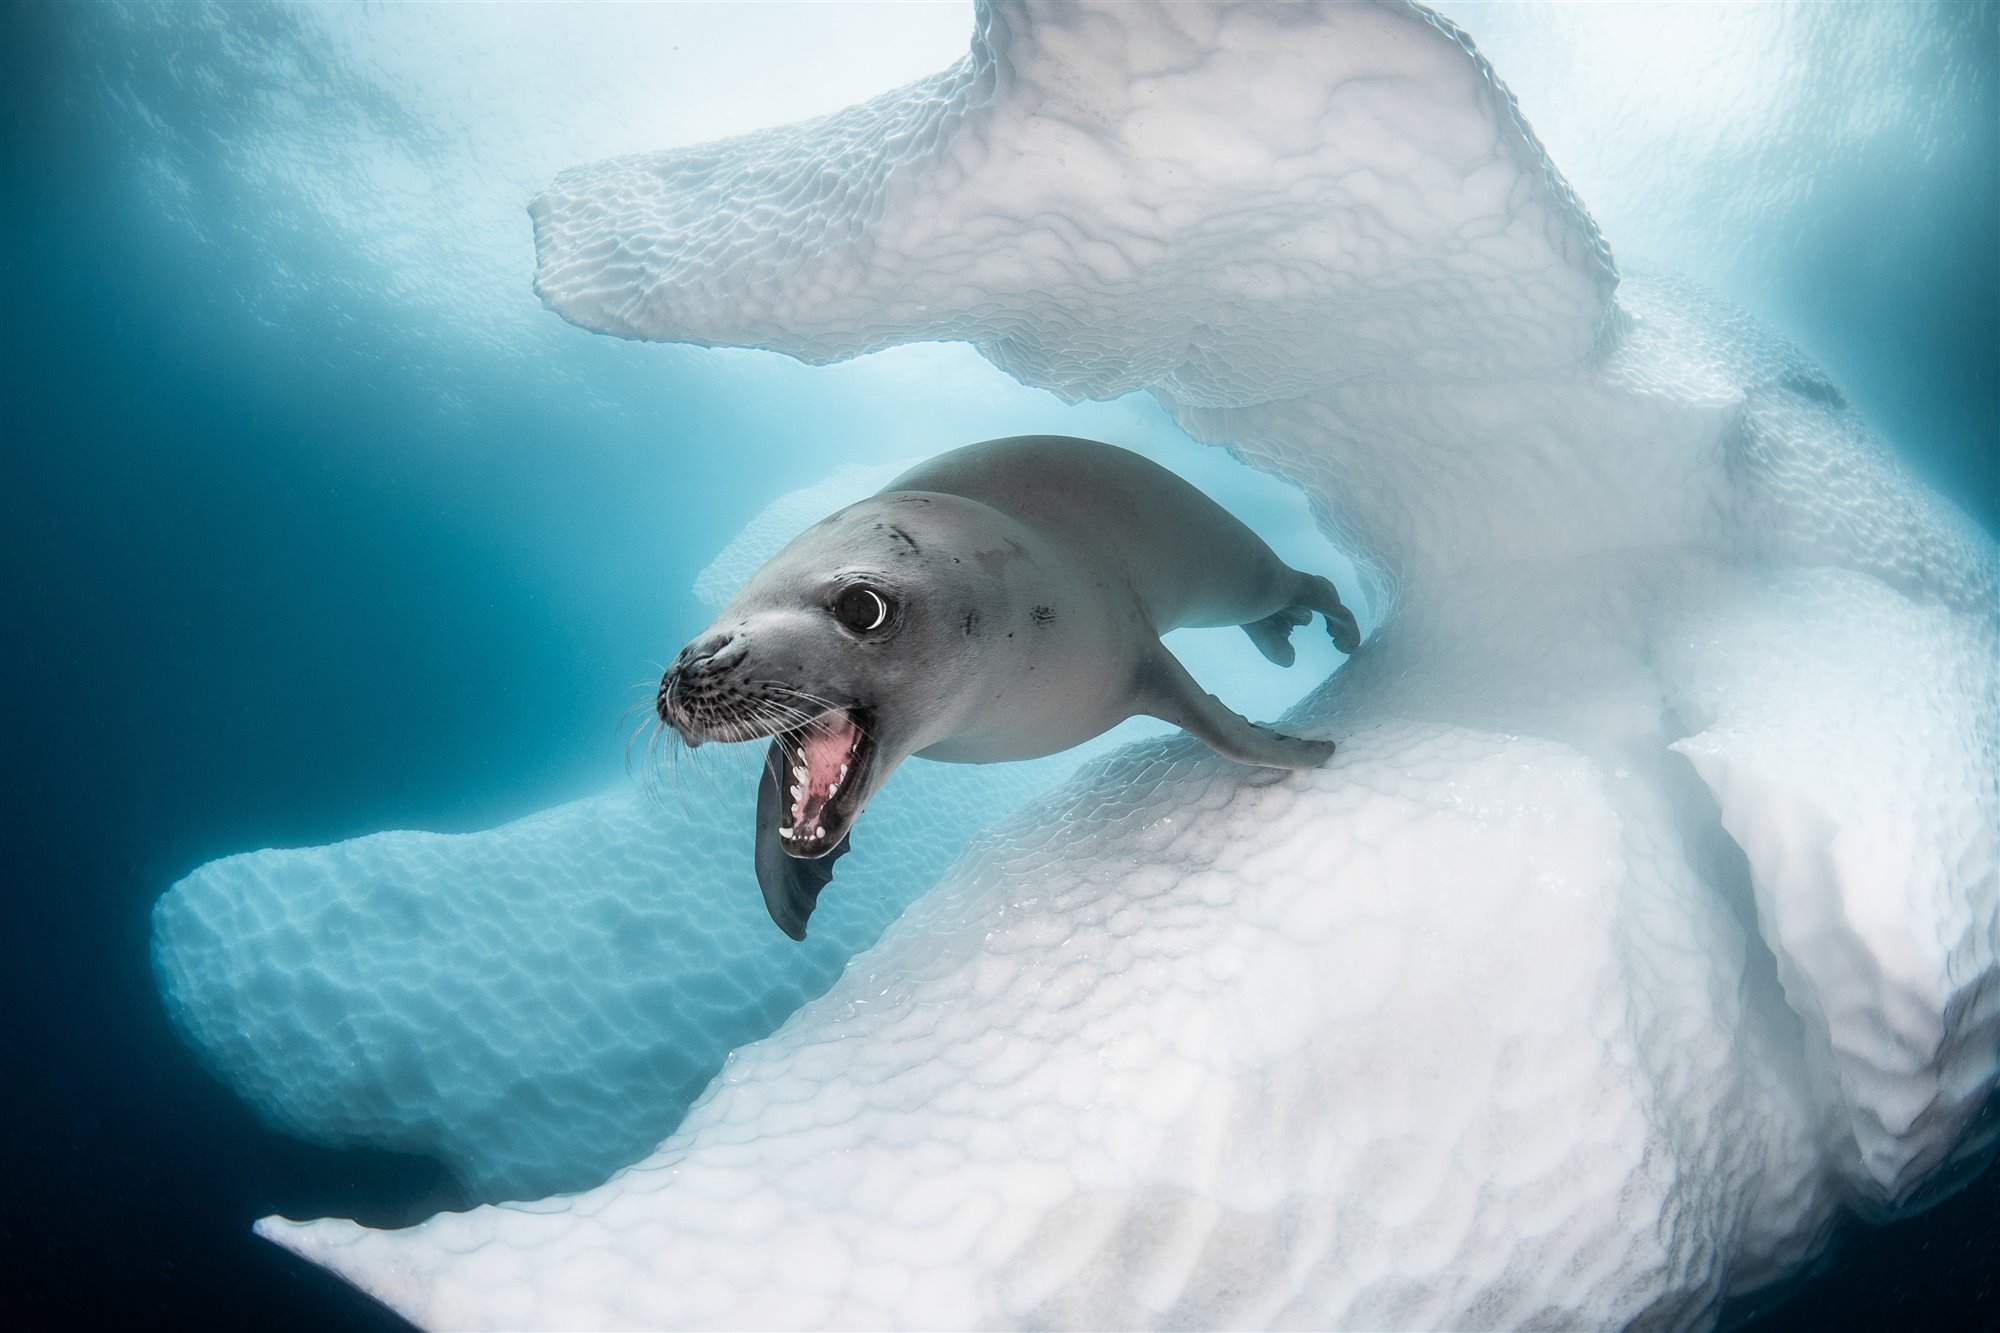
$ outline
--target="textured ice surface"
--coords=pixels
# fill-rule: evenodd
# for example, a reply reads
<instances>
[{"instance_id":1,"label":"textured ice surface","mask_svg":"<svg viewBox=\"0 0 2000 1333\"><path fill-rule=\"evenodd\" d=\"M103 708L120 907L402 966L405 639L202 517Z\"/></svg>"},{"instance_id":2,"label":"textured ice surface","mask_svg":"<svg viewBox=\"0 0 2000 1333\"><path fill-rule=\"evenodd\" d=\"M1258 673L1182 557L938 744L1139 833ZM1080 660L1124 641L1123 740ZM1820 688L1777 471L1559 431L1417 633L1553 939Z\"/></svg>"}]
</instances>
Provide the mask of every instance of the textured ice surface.
<instances>
[{"instance_id":1,"label":"textured ice surface","mask_svg":"<svg viewBox=\"0 0 2000 1333\"><path fill-rule=\"evenodd\" d=\"M1972 6L1949 4L1551 4L1544 0L1469 0L1440 6L1465 24L1523 102L1546 145L1620 250L1767 291L1771 262L1782 256L1830 255L1855 244L1853 232L1865 227L1876 253L1893 253L1916 242L1940 214L1940 201L1963 183L1954 164L1978 160L1984 127L1937 92L1982 86L1992 65L1990 25Z\"/></svg>"},{"instance_id":2,"label":"textured ice surface","mask_svg":"<svg viewBox=\"0 0 2000 1333\"><path fill-rule=\"evenodd\" d=\"M2000 768L2000 640L1977 620L1900 596L1873 580L1845 571L1780 575L1695 611L1669 633L1662 654L1682 691L1678 707L1692 734L1677 742L1719 802L1722 822L1748 857L1761 927L1774 948L1787 1000L1803 1020L1815 1095L1833 1109L1837 1165L1865 1200L1897 1201L1950 1154L1992 1083L2000 1030L2000 982L1996 982L1996 777Z\"/></svg>"},{"instance_id":3,"label":"textured ice surface","mask_svg":"<svg viewBox=\"0 0 2000 1333\"><path fill-rule=\"evenodd\" d=\"M211 1069L278 1126L317 1142L426 1153L447 1164L479 1199L499 1200L586 1188L644 1155L671 1130L732 1048L770 1032L802 1001L825 991L844 963L935 878L971 835L1069 768L1074 760L987 768L915 762L872 805L803 945L772 929L749 864L756 754L744 747L718 751L656 796L632 788L588 799L476 835L391 831L323 848L260 851L208 863L173 888L155 911L155 966L174 1021Z\"/></svg>"},{"instance_id":4,"label":"textured ice surface","mask_svg":"<svg viewBox=\"0 0 2000 1333\"><path fill-rule=\"evenodd\" d=\"M353 1273L426 1323L616 1326L649 1308L687 1326L1133 1326L1187 1322L1242 1327L1322 1324L1331 1313L1367 1326L1455 1327L1475 1307L1488 1327L1544 1318L1607 1327L1622 1307L1597 1291L1638 1289L1705 1239L1661 1224L1686 1191L1667 1137L1652 1132L1620 953L1624 855L1602 774L1557 744L1496 748L1480 733L1410 724L1360 732L1331 769L1259 787L1182 743L1122 756L1045 836L1022 830L976 874L952 880L861 961L839 992L733 1060L717 1088L655 1159L607 1188L604 1209L443 1216L402 1237L321 1226L282 1238ZM1671 958L1701 969L1719 925L1661 912ZM1707 1032L1733 997L1693 990L1691 1024ZM1533 1278L1571 1268L1594 1279L1580 1291ZM1704 1101L1739 1098L1731 1082L1701 1078ZM465 1279L434 1287L442 1255ZM1515 832L1523 821L1552 831L1531 843Z\"/></svg>"},{"instance_id":5,"label":"textured ice surface","mask_svg":"<svg viewBox=\"0 0 2000 1333\"><path fill-rule=\"evenodd\" d=\"M1995 1081L2000 589L1993 544L1911 483L1809 361L1671 279L1617 280L1605 246L1487 68L1456 31L1407 6L989 4L959 67L855 110L788 130L568 172L536 205L543 298L579 324L631 336L764 346L823 361L913 338L966 338L1019 378L1076 396L1148 387L1192 433L1296 482L1373 564L1392 611L1365 648L1292 718L1343 743L1325 770L1282 776L1232 766L1181 740L1150 741L1096 764L984 843L774 1035L741 1049L659 1152L583 1196L441 1216L402 1233L268 1219L260 1230L435 1326L1683 1326L1811 1256L1840 1207L1906 1207L1956 1151Z\"/></svg>"}]
</instances>

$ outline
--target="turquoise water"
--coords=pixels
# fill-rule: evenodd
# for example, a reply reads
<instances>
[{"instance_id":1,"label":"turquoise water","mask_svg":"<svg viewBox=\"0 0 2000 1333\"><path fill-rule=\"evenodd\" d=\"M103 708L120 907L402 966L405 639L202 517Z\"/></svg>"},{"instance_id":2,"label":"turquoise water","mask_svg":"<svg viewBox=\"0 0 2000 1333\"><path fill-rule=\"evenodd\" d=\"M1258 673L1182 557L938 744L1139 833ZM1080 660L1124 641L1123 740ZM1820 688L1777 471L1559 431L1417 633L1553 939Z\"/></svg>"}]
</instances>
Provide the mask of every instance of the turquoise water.
<instances>
[{"instance_id":1,"label":"turquoise water","mask_svg":"<svg viewBox=\"0 0 2000 1333\"><path fill-rule=\"evenodd\" d=\"M850 460L885 463L984 436L1049 429L1140 442L1279 523L1283 502L1184 441L1144 402L1069 407L1015 385L962 348L923 348L819 370L765 355L629 345L566 327L534 302L525 199L554 169L606 153L615 91L546 104L561 81L491 25L465 48L419 46L380 11L29 5L6 10L0 81L5 113L7 676L14 717L6 846L17 913L5 975L10 1026L21 1036L6 1247L30 1307L46 1320L387 1327L375 1306L249 1237L248 1221L269 1210L412 1221L460 1198L429 1163L310 1148L268 1132L195 1066L162 1018L146 962L147 910L162 888L204 860L246 848L314 844L390 827L477 829L605 786L623 773L618 720L642 680L706 617L689 584L763 503ZM1926 10L1940 49L1959 53L1920 153L1855 132L1854 152L1789 163L1813 188L1738 249L1665 255L1798 338L1909 459L1990 529L2000 528L1999 18L1991 5ZM1930 1216L1850 1243L1771 1325L1876 1327L1889 1318L1972 1328L1996 1311L1992 1180ZM943 63L914 37L909 74ZM1617 244L1616 200L1591 199Z\"/></svg>"}]
</instances>

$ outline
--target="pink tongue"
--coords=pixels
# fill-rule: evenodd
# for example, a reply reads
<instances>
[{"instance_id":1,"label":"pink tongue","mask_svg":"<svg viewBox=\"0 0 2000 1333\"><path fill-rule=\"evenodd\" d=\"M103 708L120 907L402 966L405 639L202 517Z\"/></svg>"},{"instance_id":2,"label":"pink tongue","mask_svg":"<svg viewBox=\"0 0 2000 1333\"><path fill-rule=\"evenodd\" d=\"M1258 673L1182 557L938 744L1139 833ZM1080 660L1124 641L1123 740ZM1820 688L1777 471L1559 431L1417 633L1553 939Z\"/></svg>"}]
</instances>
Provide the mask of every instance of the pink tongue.
<instances>
[{"instance_id":1,"label":"pink tongue","mask_svg":"<svg viewBox=\"0 0 2000 1333\"><path fill-rule=\"evenodd\" d=\"M801 744L801 755L807 770L807 779L802 795L801 811L808 821L814 819L832 795L831 788L843 780L842 766L848 764L860 731L849 715L842 711L833 711L817 719Z\"/></svg>"}]
</instances>

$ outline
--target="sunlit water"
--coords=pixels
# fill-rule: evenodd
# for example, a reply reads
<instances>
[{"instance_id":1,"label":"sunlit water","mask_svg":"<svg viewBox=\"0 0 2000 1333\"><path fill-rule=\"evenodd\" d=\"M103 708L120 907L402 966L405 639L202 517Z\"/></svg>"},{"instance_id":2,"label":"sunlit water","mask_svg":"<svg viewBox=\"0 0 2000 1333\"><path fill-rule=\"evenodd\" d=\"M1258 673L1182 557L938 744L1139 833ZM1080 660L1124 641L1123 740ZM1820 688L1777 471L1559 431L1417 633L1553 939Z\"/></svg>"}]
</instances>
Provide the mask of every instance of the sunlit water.
<instances>
[{"instance_id":1,"label":"sunlit water","mask_svg":"<svg viewBox=\"0 0 2000 1333\"><path fill-rule=\"evenodd\" d=\"M697 573L764 503L851 462L889 462L997 434L1058 430L1142 446L1230 503L1300 564L1331 560L1293 495L1186 440L1144 399L1070 407L1014 384L962 347L922 347L816 370L769 355L628 344L570 329L535 302L525 200L559 168L618 152L663 148L830 110L950 62L970 21L956 6L777 9L277 9L191 5L10 8L1 39L8 320L4 445L10 689L8 1018L21 1035L7 1245L30 1307L55 1320L362 1327L395 1322L367 1301L250 1238L249 1219L269 1211L411 1221L457 1200L429 1164L312 1149L269 1133L195 1067L162 1021L146 961L147 908L160 889L205 859L248 848L319 843L393 826L473 830L624 780L618 720L642 682L707 615L689 590ZM1691 272L1795 337L1918 467L1990 529L2000 526L2000 130L2000 19L1991 5L1899 9L1891 28L1799 30L1752 15L1723 44L1686 10L1639 8L1592 20L1509 10L1462 11L1617 249ZM1992 1180L1933 1214L1847 1244L1770 1326L1980 1325L2000 1315ZM1287 676L1234 639L1187 647L1223 697L1270 716L1332 665L1308 656Z\"/></svg>"}]
</instances>

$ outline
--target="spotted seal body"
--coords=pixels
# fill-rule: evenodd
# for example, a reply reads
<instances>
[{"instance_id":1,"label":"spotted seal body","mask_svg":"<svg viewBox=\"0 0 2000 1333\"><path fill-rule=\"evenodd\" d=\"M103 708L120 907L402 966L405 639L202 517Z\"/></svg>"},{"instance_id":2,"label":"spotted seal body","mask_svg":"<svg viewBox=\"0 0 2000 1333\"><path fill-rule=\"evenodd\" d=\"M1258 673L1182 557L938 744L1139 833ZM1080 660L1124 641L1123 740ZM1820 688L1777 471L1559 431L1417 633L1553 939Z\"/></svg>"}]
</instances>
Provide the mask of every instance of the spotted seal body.
<instances>
[{"instance_id":1,"label":"spotted seal body","mask_svg":"<svg viewBox=\"0 0 2000 1333\"><path fill-rule=\"evenodd\" d=\"M1247 527L1184 480L1135 453L1101 443L1058 437L1017 437L968 446L929 460L801 534L751 578L708 630L685 647L662 679L657 711L690 744L772 737L758 796L755 868L774 922L798 939L858 814L905 757L980 763L1035 758L1075 746L1140 713L1163 718L1241 763L1290 768L1317 766L1334 751L1333 742L1289 736L1247 721L1201 689L1159 640L1175 627L1241 625L1271 661L1291 664L1290 631L1318 611L1342 652L1359 646L1358 626L1327 579L1290 569Z\"/></svg>"}]
</instances>

